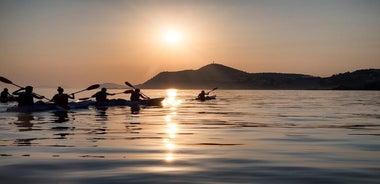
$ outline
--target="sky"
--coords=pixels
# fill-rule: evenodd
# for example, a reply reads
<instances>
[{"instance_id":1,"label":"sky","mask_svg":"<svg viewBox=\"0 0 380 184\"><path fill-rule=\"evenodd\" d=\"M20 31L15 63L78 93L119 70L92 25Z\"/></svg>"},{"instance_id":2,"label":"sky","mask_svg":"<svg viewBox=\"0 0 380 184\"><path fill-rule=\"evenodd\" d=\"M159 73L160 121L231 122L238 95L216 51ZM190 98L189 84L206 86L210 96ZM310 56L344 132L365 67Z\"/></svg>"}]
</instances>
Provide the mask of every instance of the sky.
<instances>
[{"instance_id":1,"label":"sky","mask_svg":"<svg viewBox=\"0 0 380 184\"><path fill-rule=\"evenodd\" d=\"M297 73L326 77L338 73L369 68L380 68L380 0L106 0L0 0L0 75L19 85L85 87L96 83L111 82L122 84L127 81L133 84L143 83L162 71L177 71L191 69L197 69L213 62L252 73L262 72Z\"/></svg>"}]
</instances>

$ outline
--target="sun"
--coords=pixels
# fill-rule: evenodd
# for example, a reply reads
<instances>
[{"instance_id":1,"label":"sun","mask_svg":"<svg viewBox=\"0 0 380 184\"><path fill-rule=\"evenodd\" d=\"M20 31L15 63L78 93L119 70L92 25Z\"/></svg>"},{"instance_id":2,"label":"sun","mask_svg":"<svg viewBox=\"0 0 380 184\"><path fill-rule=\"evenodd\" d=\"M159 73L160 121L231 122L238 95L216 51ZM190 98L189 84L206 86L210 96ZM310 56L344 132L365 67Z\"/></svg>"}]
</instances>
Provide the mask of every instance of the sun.
<instances>
[{"instance_id":1,"label":"sun","mask_svg":"<svg viewBox=\"0 0 380 184\"><path fill-rule=\"evenodd\" d=\"M173 30L169 30L164 33L164 39L166 43L173 44L177 44L181 41L182 37L181 33L179 31Z\"/></svg>"}]
</instances>

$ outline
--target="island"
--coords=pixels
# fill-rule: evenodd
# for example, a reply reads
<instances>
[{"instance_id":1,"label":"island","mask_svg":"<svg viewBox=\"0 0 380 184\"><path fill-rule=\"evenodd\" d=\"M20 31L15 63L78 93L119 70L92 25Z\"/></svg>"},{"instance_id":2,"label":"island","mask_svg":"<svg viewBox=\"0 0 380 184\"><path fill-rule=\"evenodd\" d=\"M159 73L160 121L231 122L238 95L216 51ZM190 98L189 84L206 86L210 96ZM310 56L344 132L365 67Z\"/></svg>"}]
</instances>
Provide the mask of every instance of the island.
<instances>
[{"instance_id":1,"label":"island","mask_svg":"<svg viewBox=\"0 0 380 184\"><path fill-rule=\"evenodd\" d=\"M276 73L250 73L230 67L220 64L212 63L195 70L188 70L169 72L170 71L161 72L152 78L141 84L136 86L140 88L153 89L164 89L168 88L185 89L207 89L215 87L222 89L271 89L294 90L380 90L380 69L364 69L355 71L336 74L329 77L321 77L302 74Z\"/></svg>"}]
</instances>

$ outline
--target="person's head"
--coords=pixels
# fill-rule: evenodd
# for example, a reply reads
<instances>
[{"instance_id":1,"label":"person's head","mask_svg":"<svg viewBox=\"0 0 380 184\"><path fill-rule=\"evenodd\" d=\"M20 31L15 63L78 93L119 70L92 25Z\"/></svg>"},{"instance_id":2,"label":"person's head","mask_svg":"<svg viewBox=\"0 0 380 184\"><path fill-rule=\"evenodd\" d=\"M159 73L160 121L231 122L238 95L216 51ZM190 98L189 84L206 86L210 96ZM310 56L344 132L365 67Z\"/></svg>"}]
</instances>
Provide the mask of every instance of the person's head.
<instances>
[{"instance_id":1,"label":"person's head","mask_svg":"<svg viewBox=\"0 0 380 184\"><path fill-rule=\"evenodd\" d=\"M103 92L106 92L108 90L105 88L101 88L102 93Z\"/></svg>"},{"instance_id":2,"label":"person's head","mask_svg":"<svg viewBox=\"0 0 380 184\"><path fill-rule=\"evenodd\" d=\"M204 89L203 91L202 89L201 93L205 93Z\"/></svg>"},{"instance_id":3,"label":"person's head","mask_svg":"<svg viewBox=\"0 0 380 184\"><path fill-rule=\"evenodd\" d=\"M136 92L140 92L140 89L138 88L135 89Z\"/></svg>"},{"instance_id":4,"label":"person's head","mask_svg":"<svg viewBox=\"0 0 380 184\"><path fill-rule=\"evenodd\" d=\"M9 90L6 88L4 88L4 91L7 92Z\"/></svg>"},{"instance_id":5,"label":"person's head","mask_svg":"<svg viewBox=\"0 0 380 184\"><path fill-rule=\"evenodd\" d=\"M26 86L25 88L25 92L30 93L33 91L33 87L31 86Z\"/></svg>"},{"instance_id":6,"label":"person's head","mask_svg":"<svg viewBox=\"0 0 380 184\"><path fill-rule=\"evenodd\" d=\"M57 90L59 93L63 93L64 89L60 87L58 87Z\"/></svg>"}]
</instances>

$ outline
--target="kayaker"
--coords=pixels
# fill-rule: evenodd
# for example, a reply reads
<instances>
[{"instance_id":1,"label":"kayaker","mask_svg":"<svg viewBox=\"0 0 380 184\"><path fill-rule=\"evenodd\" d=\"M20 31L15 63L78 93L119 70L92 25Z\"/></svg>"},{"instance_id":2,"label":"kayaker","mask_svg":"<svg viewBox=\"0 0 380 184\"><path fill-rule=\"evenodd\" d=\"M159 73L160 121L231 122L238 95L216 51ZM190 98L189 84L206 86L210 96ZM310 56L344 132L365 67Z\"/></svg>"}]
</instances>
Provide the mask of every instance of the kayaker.
<instances>
[{"instance_id":1,"label":"kayaker","mask_svg":"<svg viewBox=\"0 0 380 184\"><path fill-rule=\"evenodd\" d=\"M58 94L55 94L51 100L49 100L55 103L55 104L60 106L66 109L69 109L68 103L69 99L68 101L69 97L70 99L74 99L75 98L74 94L69 95L64 93L63 94L64 89L60 87L57 88Z\"/></svg>"},{"instance_id":2,"label":"kayaker","mask_svg":"<svg viewBox=\"0 0 380 184\"><path fill-rule=\"evenodd\" d=\"M34 104L34 98L41 99L45 98L44 96L40 96L34 93L33 92L33 87L31 86L26 86L25 88L21 88L17 90L12 93L14 95L18 95L17 99L18 105L19 106L29 106ZM22 91L23 90L25 91Z\"/></svg>"},{"instance_id":3,"label":"kayaker","mask_svg":"<svg viewBox=\"0 0 380 184\"><path fill-rule=\"evenodd\" d=\"M139 101L140 99L141 96L144 100L146 98L140 93L140 89L136 88L131 94L130 99L132 101Z\"/></svg>"},{"instance_id":4,"label":"kayaker","mask_svg":"<svg viewBox=\"0 0 380 184\"><path fill-rule=\"evenodd\" d=\"M2 102L8 102L8 101L11 96L10 92L9 94L7 87L6 89L5 87L1 93L0 100Z\"/></svg>"},{"instance_id":5,"label":"kayaker","mask_svg":"<svg viewBox=\"0 0 380 184\"><path fill-rule=\"evenodd\" d=\"M206 95L207 95L203 89L198 95L197 100L205 101L206 99Z\"/></svg>"},{"instance_id":6,"label":"kayaker","mask_svg":"<svg viewBox=\"0 0 380 184\"><path fill-rule=\"evenodd\" d=\"M111 95L115 95L115 93L107 93L107 89L106 88L102 88L101 91L98 92L91 96L91 97L96 99L97 102L103 102L107 101L107 96L109 95L113 96Z\"/></svg>"}]
</instances>

